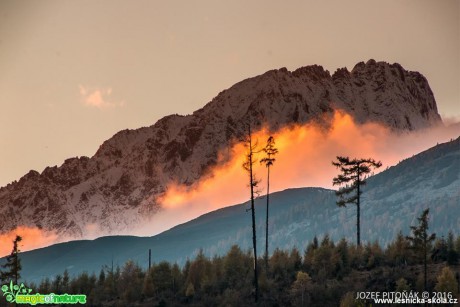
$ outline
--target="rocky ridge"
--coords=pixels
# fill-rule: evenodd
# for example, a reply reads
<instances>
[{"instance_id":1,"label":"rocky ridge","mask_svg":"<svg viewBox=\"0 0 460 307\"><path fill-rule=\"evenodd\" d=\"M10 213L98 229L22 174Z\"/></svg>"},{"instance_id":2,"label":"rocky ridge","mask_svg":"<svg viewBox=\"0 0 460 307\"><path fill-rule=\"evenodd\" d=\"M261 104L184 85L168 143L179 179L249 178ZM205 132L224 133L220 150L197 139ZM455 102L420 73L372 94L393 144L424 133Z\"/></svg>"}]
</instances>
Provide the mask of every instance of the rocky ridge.
<instances>
[{"instance_id":1,"label":"rocky ridge","mask_svg":"<svg viewBox=\"0 0 460 307\"><path fill-rule=\"evenodd\" d=\"M291 72L284 68L269 71L259 76L244 80L221 92L210 102L189 116L171 115L163 118L153 125L134 130L122 130L102 144L94 156L67 159L61 166L47 167L41 174L33 170L20 179L0 189L0 232L7 232L20 225L37 227L55 231L60 235L75 238L85 237L92 225L96 225L107 234L125 233L133 224L141 222L143 218L160 210L157 200L171 181L189 185L204 176L209 168L217 163L218 152L238 139L243 133L242 121L250 116L256 129L266 124L273 132L286 125L306 123L313 120L319 120L333 114L334 110L340 109L350 114L360 123L368 121L381 123L396 131L410 131L441 124L434 96L425 77L420 73L407 71L398 64L370 61L358 63L350 72L344 67L331 74L318 65L306 66Z\"/></svg>"}]
</instances>

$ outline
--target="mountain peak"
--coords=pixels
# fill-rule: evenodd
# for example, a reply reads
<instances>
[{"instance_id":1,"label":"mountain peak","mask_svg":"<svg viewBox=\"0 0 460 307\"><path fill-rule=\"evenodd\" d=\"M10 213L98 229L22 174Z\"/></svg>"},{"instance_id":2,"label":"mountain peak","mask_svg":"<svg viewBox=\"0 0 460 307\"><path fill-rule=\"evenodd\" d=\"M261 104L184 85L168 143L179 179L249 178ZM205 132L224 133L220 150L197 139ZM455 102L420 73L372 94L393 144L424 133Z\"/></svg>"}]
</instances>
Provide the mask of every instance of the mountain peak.
<instances>
[{"instance_id":1,"label":"mountain peak","mask_svg":"<svg viewBox=\"0 0 460 307\"><path fill-rule=\"evenodd\" d=\"M305 66L297 69L292 73L294 76L299 78L306 77L311 79L314 81L318 81L322 79L330 79L331 77L330 73L321 66L319 65L308 65L310 66Z\"/></svg>"},{"instance_id":2,"label":"mountain peak","mask_svg":"<svg viewBox=\"0 0 460 307\"><path fill-rule=\"evenodd\" d=\"M359 123L370 121L379 123L397 131L416 130L441 123L435 100L427 81L420 73L405 71L401 65L370 60L356 64L350 73L346 68L340 68L332 75L320 65L311 65L299 68L291 72L284 68L271 70L261 75L244 80L221 92L202 108L187 116L171 115L163 118L153 125L133 130L123 130L104 142L93 157L70 158L59 167L48 167L40 174L32 171L20 180L0 189L0 217L4 222L2 232L7 232L20 225L31 225L50 230L55 230L59 235L84 236L87 224L97 224L108 234L131 230L133 223L139 223L146 215L155 213L160 208L155 199L163 193L170 182L189 185L200 179L218 160L218 152L231 144L244 132L243 121L249 116L253 119L255 131L265 125L272 131L294 124L304 124L332 114L336 108L347 112Z\"/></svg>"}]
</instances>

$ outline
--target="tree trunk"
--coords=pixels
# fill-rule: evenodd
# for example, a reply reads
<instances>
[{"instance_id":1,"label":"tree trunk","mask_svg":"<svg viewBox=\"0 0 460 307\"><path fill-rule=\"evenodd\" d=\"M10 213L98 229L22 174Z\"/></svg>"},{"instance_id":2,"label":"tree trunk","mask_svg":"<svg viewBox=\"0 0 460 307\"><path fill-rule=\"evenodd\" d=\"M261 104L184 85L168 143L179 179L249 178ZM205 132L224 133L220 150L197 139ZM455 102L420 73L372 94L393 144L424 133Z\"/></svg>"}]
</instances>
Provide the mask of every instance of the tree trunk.
<instances>
[{"instance_id":1,"label":"tree trunk","mask_svg":"<svg viewBox=\"0 0 460 307\"><path fill-rule=\"evenodd\" d=\"M269 195L270 171L270 166L268 166L267 185L267 193L266 212L266 238L265 254L265 261L266 271L268 275L268 266L269 268L268 259L268 238L269 210Z\"/></svg>"},{"instance_id":2,"label":"tree trunk","mask_svg":"<svg viewBox=\"0 0 460 307\"><path fill-rule=\"evenodd\" d=\"M249 126L249 160L250 182L251 204L252 221L253 237L254 262L254 275L255 297L255 302L257 302L259 293L258 284L258 279L257 256L256 233L255 215L254 200L254 186L253 167L252 169L253 161L252 156L253 154L251 130Z\"/></svg>"},{"instance_id":3,"label":"tree trunk","mask_svg":"<svg viewBox=\"0 0 460 307\"><path fill-rule=\"evenodd\" d=\"M425 239L424 246L424 291L427 291L427 243Z\"/></svg>"},{"instance_id":4,"label":"tree trunk","mask_svg":"<svg viewBox=\"0 0 460 307\"><path fill-rule=\"evenodd\" d=\"M359 165L358 163L357 180L357 245L359 246L361 245L360 234L360 184L361 186L359 169Z\"/></svg>"}]
</instances>

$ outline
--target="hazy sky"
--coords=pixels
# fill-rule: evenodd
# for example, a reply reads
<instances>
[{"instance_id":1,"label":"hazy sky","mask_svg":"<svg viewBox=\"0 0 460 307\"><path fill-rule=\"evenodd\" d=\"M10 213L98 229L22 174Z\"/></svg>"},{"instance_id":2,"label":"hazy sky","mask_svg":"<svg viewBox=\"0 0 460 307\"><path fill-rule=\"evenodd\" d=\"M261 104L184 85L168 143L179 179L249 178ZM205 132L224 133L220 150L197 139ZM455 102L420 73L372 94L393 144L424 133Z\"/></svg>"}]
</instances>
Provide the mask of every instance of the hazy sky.
<instances>
[{"instance_id":1,"label":"hazy sky","mask_svg":"<svg viewBox=\"0 0 460 307\"><path fill-rule=\"evenodd\" d=\"M332 72L341 67L352 68L357 62L372 59L401 63L406 69L419 71L427 77L437 101L440 114L444 117L460 117L460 1L398 1L113 1L43 1L0 0L0 187L19 178L31 169L42 171L45 166L61 165L65 158L84 155L92 156L103 141L122 129L152 125L160 118L171 113L188 114L201 107L224 89L243 79L260 74L270 69L285 67L291 70L310 64L320 64Z\"/></svg>"}]
</instances>

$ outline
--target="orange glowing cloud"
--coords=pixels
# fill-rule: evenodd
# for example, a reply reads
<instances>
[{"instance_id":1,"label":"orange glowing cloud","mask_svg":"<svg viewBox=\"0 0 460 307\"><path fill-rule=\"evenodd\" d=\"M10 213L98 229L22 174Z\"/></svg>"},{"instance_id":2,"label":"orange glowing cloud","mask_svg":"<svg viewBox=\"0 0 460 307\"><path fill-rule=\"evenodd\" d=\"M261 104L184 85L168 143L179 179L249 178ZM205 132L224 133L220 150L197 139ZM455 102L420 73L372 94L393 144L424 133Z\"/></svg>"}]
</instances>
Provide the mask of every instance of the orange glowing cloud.
<instances>
[{"instance_id":1,"label":"orange glowing cloud","mask_svg":"<svg viewBox=\"0 0 460 307\"><path fill-rule=\"evenodd\" d=\"M331 167L331 162L336 155L369 156L379 159L379 146L376 140L389 133L388 129L376 124L366 124L362 126L356 125L350 115L340 112L336 112L332 120L330 130L313 123L302 126L295 126L284 128L273 134L279 153L272 169L272 192L290 187L313 186L331 187L331 179L334 175L335 170ZM230 161L222 165L218 164L211 172L210 176L189 187L172 184L168 187L167 192L160 200L164 208L173 209L188 207L191 203L198 204L204 208L213 209L216 203L225 204L231 204L240 201L244 201L247 197L246 187L248 183L248 176L242 169L246 148L240 143L232 147ZM263 147L269 135L265 128L260 131L253 133L253 139L258 141L259 149ZM256 163L255 171L257 178L262 179L259 189L264 186L265 166ZM255 157L262 158L262 153Z\"/></svg>"},{"instance_id":2,"label":"orange glowing cloud","mask_svg":"<svg viewBox=\"0 0 460 307\"><path fill-rule=\"evenodd\" d=\"M265 128L253 133L253 139L258 141L259 150L263 147L269 135L273 135L279 153L275 156L276 160L271 169L270 192L273 192L296 187L317 187L332 188L332 178L337 175L337 170L330 164L338 155L359 158L372 158L382 161L383 166L379 171L396 164L402 160L429 148L440 142L445 142L460 135L460 125L441 126L415 132L395 133L380 124L373 123L357 124L350 115L337 110L331 118L325 119L328 123L327 128L316 123L286 127L270 134ZM191 186L187 186L174 183L169 184L164 195L158 199L164 209L152 217L149 223L140 223L138 227L133 227L129 233L133 235L152 235L216 209L235 204L246 202L249 198L249 177L242 167L245 157L246 149L241 142L219 153L217 165L209 170L209 174ZM23 236L20 248L24 251L65 241L53 233L30 227L19 227L9 233L0 236L0 256L9 254L16 234ZM254 169L257 178L261 180L258 188L261 195L265 195L266 179L266 167L257 162ZM87 224L85 238L96 238L103 233L97 224ZM260 160L264 153L259 153L255 157Z\"/></svg>"},{"instance_id":3,"label":"orange glowing cloud","mask_svg":"<svg viewBox=\"0 0 460 307\"><path fill-rule=\"evenodd\" d=\"M330 127L326 129L318 124L313 123L285 128L273 133L279 153L274 164L271 169L270 192L296 187L319 187L332 188L332 178L337 175L337 171L330 163L339 155L360 158L372 158L382 161L383 166L379 171L396 164L400 161L433 146L438 142L443 142L459 136L459 128L449 130L445 127L431 128L423 131L408 133L394 133L382 125L374 123L357 124L350 115L337 110L330 122ZM191 186L178 185L174 183L169 185L166 194L158 200L165 210L155 218L162 227L170 227L196 217L207 212L230 205L247 201L249 197L248 186L249 177L242 168L245 152L244 144L237 144L230 149L231 157L226 163L220 162L210 171L210 175ZM257 178L262 179L258 189L264 194L266 185L266 168L258 163L255 171ZM259 148L263 147L269 135L266 129L253 133L253 138L258 140ZM262 159L262 153L257 157Z\"/></svg>"},{"instance_id":4,"label":"orange glowing cloud","mask_svg":"<svg viewBox=\"0 0 460 307\"><path fill-rule=\"evenodd\" d=\"M23 240L19 243L19 247L20 251L26 251L50 245L58 242L58 236L54 232L50 232L42 230L38 228L34 227L19 226L14 230L8 233L0 235L0 257L6 256L11 253L13 246L13 242L16 236L17 235L21 236Z\"/></svg>"}]
</instances>

